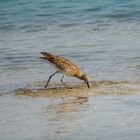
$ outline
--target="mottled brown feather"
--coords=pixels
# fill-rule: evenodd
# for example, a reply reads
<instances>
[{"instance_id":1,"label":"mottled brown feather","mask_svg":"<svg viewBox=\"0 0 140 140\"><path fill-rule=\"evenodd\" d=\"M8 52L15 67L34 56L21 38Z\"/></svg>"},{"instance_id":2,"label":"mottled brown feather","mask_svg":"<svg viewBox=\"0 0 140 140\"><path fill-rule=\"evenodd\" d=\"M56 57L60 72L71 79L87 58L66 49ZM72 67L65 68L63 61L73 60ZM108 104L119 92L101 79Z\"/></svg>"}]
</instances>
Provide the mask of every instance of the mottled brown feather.
<instances>
[{"instance_id":1,"label":"mottled brown feather","mask_svg":"<svg viewBox=\"0 0 140 140\"><path fill-rule=\"evenodd\" d=\"M78 66L77 66L72 62L69 60L59 56L50 54L51 53L45 52L41 52L41 55L42 53L44 57L40 57L43 59L46 59L47 60L56 66L59 70L64 72L65 74L77 77L82 77L80 76L84 74L83 73Z\"/></svg>"}]
</instances>

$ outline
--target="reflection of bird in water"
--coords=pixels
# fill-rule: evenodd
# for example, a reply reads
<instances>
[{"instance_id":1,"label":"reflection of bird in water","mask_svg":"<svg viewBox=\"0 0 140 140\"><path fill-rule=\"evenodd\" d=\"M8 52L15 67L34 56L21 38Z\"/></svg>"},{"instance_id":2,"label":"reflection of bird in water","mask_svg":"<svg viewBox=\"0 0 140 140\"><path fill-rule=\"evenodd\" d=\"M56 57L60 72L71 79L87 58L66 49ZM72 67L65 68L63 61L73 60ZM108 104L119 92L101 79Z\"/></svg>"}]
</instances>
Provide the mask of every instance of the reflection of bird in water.
<instances>
[{"instance_id":1,"label":"reflection of bird in water","mask_svg":"<svg viewBox=\"0 0 140 140\"><path fill-rule=\"evenodd\" d=\"M73 97L71 98L67 97L61 101L64 101L62 102L61 102L56 105L52 104L46 107L48 108L45 109L56 109L54 110L58 112L56 113L65 113L76 112L80 110L80 109L84 107L84 105L86 105L88 103L89 99L89 97L84 95L84 96L77 97Z\"/></svg>"},{"instance_id":2,"label":"reflection of bird in water","mask_svg":"<svg viewBox=\"0 0 140 140\"><path fill-rule=\"evenodd\" d=\"M88 101L89 98L86 96L81 97L83 96L79 96L78 98L77 96L77 101L81 104L83 104Z\"/></svg>"},{"instance_id":3,"label":"reflection of bird in water","mask_svg":"<svg viewBox=\"0 0 140 140\"><path fill-rule=\"evenodd\" d=\"M40 53L44 56L40 58L43 59L44 59L50 62L50 64L52 64L57 70L56 72L51 75L50 76L48 80L46 85L45 86L46 89L48 85L51 78L57 73L61 73L63 74L61 80L62 83L68 87L69 87L65 82L64 84L63 77L64 79L64 74L68 76L73 76L79 78L81 80L85 81L88 87L89 88L90 88L89 83L89 79L88 75L87 75L82 71L81 71L79 67L74 64L74 63L69 60L62 57L51 54L47 52L42 52Z\"/></svg>"}]
</instances>

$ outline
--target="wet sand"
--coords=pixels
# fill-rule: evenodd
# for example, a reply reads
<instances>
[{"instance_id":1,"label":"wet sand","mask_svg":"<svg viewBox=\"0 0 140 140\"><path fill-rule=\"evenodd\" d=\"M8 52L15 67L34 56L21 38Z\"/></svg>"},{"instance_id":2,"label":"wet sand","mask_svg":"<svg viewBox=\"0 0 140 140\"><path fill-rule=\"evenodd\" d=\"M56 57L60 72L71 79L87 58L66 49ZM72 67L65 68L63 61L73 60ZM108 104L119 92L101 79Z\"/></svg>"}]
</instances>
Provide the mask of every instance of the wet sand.
<instances>
[{"instance_id":1,"label":"wet sand","mask_svg":"<svg viewBox=\"0 0 140 140\"><path fill-rule=\"evenodd\" d=\"M100 95L121 94L123 95L128 94L135 94L140 92L140 83L133 83L126 81L93 81L95 82L90 82L90 88L87 88L86 84L84 83L78 84L80 83L73 83L73 85L71 85L71 89L68 88L61 84L56 84L48 85L50 86L46 89L42 86L46 84L43 82L39 82L33 83L22 89L18 89L13 92L13 94L19 96L23 95L24 96L41 97L51 97L75 96L82 96L83 94L87 95L96 96Z\"/></svg>"},{"instance_id":2,"label":"wet sand","mask_svg":"<svg viewBox=\"0 0 140 140\"><path fill-rule=\"evenodd\" d=\"M68 89L60 85L50 85L50 88L46 90L43 89L44 82L37 82L30 85L22 89L15 90L12 94L2 95L0 98L0 139L5 140L46 140L52 140L56 139L61 140L89 140L93 139L98 140L133 140L131 139L139 140L140 136L139 132L140 128L140 123L139 119L140 113L139 109L140 105L140 87L139 83L132 83L125 81L121 82L107 81L98 81L91 83L92 87L88 89L85 84L75 85L72 89Z\"/></svg>"}]
</instances>

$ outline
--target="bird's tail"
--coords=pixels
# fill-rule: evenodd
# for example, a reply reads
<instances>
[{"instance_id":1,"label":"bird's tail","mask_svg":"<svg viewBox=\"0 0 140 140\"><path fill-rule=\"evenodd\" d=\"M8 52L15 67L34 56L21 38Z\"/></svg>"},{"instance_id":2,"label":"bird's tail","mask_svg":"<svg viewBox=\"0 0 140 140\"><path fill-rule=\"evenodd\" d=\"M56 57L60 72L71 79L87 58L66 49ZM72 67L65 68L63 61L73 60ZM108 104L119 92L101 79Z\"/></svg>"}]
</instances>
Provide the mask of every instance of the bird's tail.
<instances>
[{"instance_id":1,"label":"bird's tail","mask_svg":"<svg viewBox=\"0 0 140 140\"><path fill-rule=\"evenodd\" d=\"M47 56L51 54L49 53L44 51L40 53L43 54L41 55Z\"/></svg>"},{"instance_id":2,"label":"bird's tail","mask_svg":"<svg viewBox=\"0 0 140 140\"><path fill-rule=\"evenodd\" d=\"M54 56L51 54L47 52L44 51L40 53L44 56L39 58L44 59L50 60L53 59Z\"/></svg>"}]
</instances>

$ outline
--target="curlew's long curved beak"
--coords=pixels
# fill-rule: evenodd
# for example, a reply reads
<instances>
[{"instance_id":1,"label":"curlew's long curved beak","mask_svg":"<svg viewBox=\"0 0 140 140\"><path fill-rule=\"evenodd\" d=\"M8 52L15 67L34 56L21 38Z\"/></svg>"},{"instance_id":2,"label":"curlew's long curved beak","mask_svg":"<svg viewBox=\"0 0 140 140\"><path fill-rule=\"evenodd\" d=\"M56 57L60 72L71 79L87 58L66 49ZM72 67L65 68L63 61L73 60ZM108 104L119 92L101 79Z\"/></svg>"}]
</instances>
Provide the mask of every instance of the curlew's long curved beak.
<instances>
[{"instance_id":1,"label":"curlew's long curved beak","mask_svg":"<svg viewBox=\"0 0 140 140\"><path fill-rule=\"evenodd\" d=\"M86 82L88 88L90 88L89 82Z\"/></svg>"}]
</instances>

